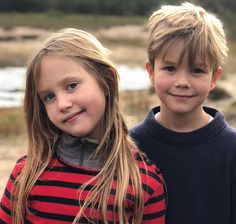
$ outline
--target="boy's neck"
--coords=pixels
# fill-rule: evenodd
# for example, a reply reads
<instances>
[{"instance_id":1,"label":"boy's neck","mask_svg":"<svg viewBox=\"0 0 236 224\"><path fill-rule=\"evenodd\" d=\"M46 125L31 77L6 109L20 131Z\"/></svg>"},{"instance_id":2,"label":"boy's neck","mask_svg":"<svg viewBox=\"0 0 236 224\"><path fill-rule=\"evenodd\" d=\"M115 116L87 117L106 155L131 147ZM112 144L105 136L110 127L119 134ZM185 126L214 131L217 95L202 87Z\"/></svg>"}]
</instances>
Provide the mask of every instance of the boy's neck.
<instances>
[{"instance_id":1,"label":"boy's neck","mask_svg":"<svg viewBox=\"0 0 236 224\"><path fill-rule=\"evenodd\" d=\"M192 114L175 114L171 113L171 114L164 112L161 111L156 114L155 113L155 118L161 125L170 130L177 132L190 132L198 129L208 124L212 119L213 118L202 109L198 113Z\"/></svg>"}]
</instances>

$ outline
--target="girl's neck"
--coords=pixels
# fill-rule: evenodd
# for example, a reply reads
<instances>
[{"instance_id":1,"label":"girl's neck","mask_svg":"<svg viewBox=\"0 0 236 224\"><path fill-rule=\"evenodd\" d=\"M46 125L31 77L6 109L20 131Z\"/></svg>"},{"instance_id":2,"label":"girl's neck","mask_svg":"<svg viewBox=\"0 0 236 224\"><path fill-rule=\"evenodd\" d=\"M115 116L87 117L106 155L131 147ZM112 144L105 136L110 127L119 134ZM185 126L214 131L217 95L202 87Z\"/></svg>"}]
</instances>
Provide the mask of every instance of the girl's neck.
<instances>
[{"instance_id":1,"label":"girl's neck","mask_svg":"<svg viewBox=\"0 0 236 224\"><path fill-rule=\"evenodd\" d=\"M190 132L198 129L208 124L212 119L212 117L208 114L201 107L201 110L194 112L196 113L182 114L177 114L161 111L156 114L155 113L155 118L161 125L170 130L177 132Z\"/></svg>"},{"instance_id":2,"label":"girl's neck","mask_svg":"<svg viewBox=\"0 0 236 224\"><path fill-rule=\"evenodd\" d=\"M95 156L95 152L98 145L98 142L95 140L87 138L79 138L71 136L66 134L62 134L62 135L58 142L57 149L57 154L60 159L65 162L71 165L78 166L95 170L99 170L101 168L104 161L101 157Z\"/></svg>"}]
</instances>

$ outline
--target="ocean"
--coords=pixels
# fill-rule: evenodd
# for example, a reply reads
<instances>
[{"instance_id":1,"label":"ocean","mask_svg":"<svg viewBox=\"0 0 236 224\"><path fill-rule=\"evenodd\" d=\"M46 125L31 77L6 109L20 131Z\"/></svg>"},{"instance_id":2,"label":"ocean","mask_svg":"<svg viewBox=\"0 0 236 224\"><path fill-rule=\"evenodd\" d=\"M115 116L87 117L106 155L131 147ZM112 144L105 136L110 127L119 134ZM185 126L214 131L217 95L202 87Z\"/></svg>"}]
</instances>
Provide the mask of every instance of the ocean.
<instances>
[{"instance_id":1,"label":"ocean","mask_svg":"<svg viewBox=\"0 0 236 224\"><path fill-rule=\"evenodd\" d=\"M26 67L6 67L4 68L0 68L0 107L14 107L21 106L23 102L24 93L25 87L25 77ZM118 71L120 75L120 91L129 90L136 90L147 89L150 85L149 77L145 69L140 67L130 67L123 64L118 66Z\"/></svg>"}]
</instances>

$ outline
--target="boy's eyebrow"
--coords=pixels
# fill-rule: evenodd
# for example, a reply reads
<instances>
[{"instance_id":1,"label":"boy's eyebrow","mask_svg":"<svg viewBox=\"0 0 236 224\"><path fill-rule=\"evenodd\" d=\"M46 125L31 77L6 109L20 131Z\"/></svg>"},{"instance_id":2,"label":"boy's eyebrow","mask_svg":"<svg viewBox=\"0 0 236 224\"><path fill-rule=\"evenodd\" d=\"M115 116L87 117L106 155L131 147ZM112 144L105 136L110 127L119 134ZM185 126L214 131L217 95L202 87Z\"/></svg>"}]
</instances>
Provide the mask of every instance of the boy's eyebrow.
<instances>
[{"instance_id":1,"label":"boy's eyebrow","mask_svg":"<svg viewBox=\"0 0 236 224\"><path fill-rule=\"evenodd\" d=\"M195 65L193 66L202 66L207 67L207 64L203 62L198 62L193 64Z\"/></svg>"},{"instance_id":2,"label":"boy's eyebrow","mask_svg":"<svg viewBox=\"0 0 236 224\"><path fill-rule=\"evenodd\" d=\"M210 64L203 62L196 62L195 64L194 62L192 66L195 67L200 67L206 69L210 68L212 66Z\"/></svg>"},{"instance_id":3,"label":"boy's eyebrow","mask_svg":"<svg viewBox=\"0 0 236 224\"><path fill-rule=\"evenodd\" d=\"M164 59L160 61L164 62L162 63L173 65L178 65L179 63L179 61L175 62L176 61L171 61L167 59L168 60ZM195 62L197 63L193 63L193 67L194 66L206 67L207 68L208 67L207 63L201 62Z\"/></svg>"},{"instance_id":4,"label":"boy's eyebrow","mask_svg":"<svg viewBox=\"0 0 236 224\"><path fill-rule=\"evenodd\" d=\"M176 65L180 63L178 61L177 63L172 61L171 61L163 59L162 62L168 64Z\"/></svg>"}]
</instances>

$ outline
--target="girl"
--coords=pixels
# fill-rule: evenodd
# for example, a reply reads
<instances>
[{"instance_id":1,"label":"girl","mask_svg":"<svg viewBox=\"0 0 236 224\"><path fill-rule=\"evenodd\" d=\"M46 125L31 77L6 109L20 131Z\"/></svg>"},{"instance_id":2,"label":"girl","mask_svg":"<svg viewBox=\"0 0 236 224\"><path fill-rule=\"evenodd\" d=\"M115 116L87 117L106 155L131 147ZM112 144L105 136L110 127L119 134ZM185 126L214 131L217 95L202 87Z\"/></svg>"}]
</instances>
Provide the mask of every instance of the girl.
<instances>
[{"instance_id":1,"label":"girl","mask_svg":"<svg viewBox=\"0 0 236 224\"><path fill-rule=\"evenodd\" d=\"M83 31L74 29L64 29L48 39L29 65L27 72L26 87L24 106L29 139L28 156L20 159L15 165L1 201L0 216L0 223L12 223L16 224L33 223L61 224L66 223L136 223L163 224L165 220L165 208L166 204L162 177L155 167L141 154L128 136L128 131L118 107L118 75L116 69L107 57L107 52L95 37Z\"/></svg>"}]
</instances>

